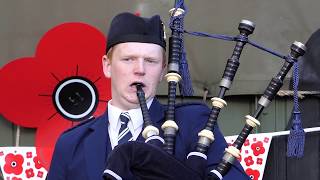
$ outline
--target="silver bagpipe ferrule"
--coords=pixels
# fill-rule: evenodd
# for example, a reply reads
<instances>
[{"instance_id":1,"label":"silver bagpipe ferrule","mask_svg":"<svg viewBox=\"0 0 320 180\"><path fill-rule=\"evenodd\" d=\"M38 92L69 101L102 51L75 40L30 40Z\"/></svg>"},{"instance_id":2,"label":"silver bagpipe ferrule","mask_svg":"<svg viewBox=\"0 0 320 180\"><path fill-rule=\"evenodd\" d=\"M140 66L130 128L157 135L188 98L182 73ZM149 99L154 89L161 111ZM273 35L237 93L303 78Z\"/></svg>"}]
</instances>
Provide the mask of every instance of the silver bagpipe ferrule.
<instances>
[{"instance_id":1,"label":"silver bagpipe ferrule","mask_svg":"<svg viewBox=\"0 0 320 180\"><path fill-rule=\"evenodd\" d=\"M227 148L226 147L225 153L222 159L222 162L218 165L216 169L212 170L209 179L214 179L221 180L228 172L235 160L240 157L240 150L243 144L251 132L256 126L260 126L260 122L257 120L259 116L262 112L265 107L267 107L274 98L279 90L282 86L285 77L293 65L294 61L296 61L299 57L304 55L306 48L302 43L295 41L291 46L291 50L286 59L282 67L276 76L271 80L264 93L258 102L258 106L253 115L246 115L246 122L244 127L234 143Z\"/></svg>"}]
</instances>

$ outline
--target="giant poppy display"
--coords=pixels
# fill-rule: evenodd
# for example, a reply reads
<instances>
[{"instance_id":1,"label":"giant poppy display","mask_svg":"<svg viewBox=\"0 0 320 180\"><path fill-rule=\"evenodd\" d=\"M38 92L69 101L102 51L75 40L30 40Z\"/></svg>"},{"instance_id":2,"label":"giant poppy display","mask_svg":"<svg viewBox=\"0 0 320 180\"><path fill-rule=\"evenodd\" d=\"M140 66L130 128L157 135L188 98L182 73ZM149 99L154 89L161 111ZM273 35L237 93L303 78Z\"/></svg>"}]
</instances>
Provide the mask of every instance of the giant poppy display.
<instances>
[{"instance_id":1,"label":"giant poppy display","mask_svg":"<svg viewBox=\"0 0 320 180\"><path fill-rule=\"evenodd\" d=\"M107 102L111 98L110 80L104 77L102 69L102 63L101 59L105 51L106 43L106 38L100 31L89 25L82 23L65 23L55 27L47 32L41 39L37 46L34 57L25 57L14 60L2 67L0 73L0 80L1 84L0 93L0 109L2 116L13 123L20 126L32 128L37 128L35 139L39 161L48 169L50 162L54 145L59 135L67 129L74 126L83 120L102 114L105 110Z\"/></svg>"}]
</instances>

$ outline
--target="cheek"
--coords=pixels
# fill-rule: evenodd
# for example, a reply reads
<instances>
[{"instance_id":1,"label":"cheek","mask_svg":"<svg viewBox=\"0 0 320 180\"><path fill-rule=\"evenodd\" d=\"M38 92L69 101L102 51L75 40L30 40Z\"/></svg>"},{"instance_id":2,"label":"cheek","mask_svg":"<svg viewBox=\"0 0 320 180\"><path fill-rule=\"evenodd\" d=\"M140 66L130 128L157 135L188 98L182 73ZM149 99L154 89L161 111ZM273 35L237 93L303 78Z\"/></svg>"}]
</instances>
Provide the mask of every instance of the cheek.
<instances>
[{"instance_id":1,"label":"cheek","mask_svg":"<svg viewBox=\"0 0 320 180\"><path fill-rule=\"evenodd\" d=\"M111 70L111 77L114 87L115 85L118 89L119 88L123 85L125 81L127 76L123 74L122 70L118 68L114 67Z\"/></svg>"},{"instance_id":2,"label":"cheek","mask_svg":"<svg viewBox=\"0 0 320 180\"><path fill-rule=\"evenodd\" d=\"M113 66L111 70L113 77L114 78L120 79L124 79L128 73L128 69L125 68L127 67L119 66Z\"/></svg>"},{"instance_id":3,"label":"cheek","mask_svg":"<svg viewBox=\"0 0 320 180\"><path fill-rule=\"evenodd\" d=\"M154 68L150 68L150 73L153 77L154 75L154 78L159 80L165 73L163 68L161 67L163 66L161 66Z\"/></svg>"},{"instance_id":4,"label":"cheek","mask_svg":"<svg viewBox=\"0 0 320 180\"><path fill-rule=\"evenodd\" d=\"M156 72L152 74L152 78L149 79L152 79L152 83L154 86L158 85L158 82L159 84L162 78L162 74L163 75L162 71L159 71L157 68L157 70L153 72Z\"/></svg>"}]
</instances>

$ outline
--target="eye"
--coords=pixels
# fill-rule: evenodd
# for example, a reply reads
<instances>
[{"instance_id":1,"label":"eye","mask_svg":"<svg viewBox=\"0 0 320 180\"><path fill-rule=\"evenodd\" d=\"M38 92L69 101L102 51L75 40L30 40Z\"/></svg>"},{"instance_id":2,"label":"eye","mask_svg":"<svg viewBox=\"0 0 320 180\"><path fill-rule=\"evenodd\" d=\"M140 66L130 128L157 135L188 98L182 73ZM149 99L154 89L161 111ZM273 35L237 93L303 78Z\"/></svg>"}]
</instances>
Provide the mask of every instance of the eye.
<instances>
[{"instance_id":1,"label":"eye","mask_svg":"<svg viewBox=\"0 0 320 180\"><path fill-rule=\"evenodd\" d=\"M145 61L149 63L153 63L152 64L154 63L155 64L159 62L159 60L151 58L146 58Z\"/></svg>"},{"instance_id":2,"label":"eye","mask_svg":"<svg viewBox=\"0 0 320 180\"><path fill-rule=\"evenodd\" d=\"M132 59L128 57L129 58L123 58L120 60L125 61L131 61Z\"/></svg>"}]
</instances>

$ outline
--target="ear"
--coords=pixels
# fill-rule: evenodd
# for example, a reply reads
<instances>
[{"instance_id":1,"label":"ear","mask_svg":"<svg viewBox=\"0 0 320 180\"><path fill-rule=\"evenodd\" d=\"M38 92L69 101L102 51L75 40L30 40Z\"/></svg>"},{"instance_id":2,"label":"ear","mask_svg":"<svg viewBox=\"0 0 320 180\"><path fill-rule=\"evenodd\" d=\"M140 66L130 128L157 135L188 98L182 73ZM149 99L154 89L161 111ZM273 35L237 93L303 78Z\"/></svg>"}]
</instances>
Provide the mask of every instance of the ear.
<instances>
[{"instance_id":1,"label":"ear","mask_svg":"<svg viewBox=\"0 0 320 180\"><path fill-rule=\"evenodd\" d=\"M111 60L106 56L108 55L104 55L102 58L102 62L103 70L105 77L110 78L111 78Z\"/></svg>"}]
</instances>

